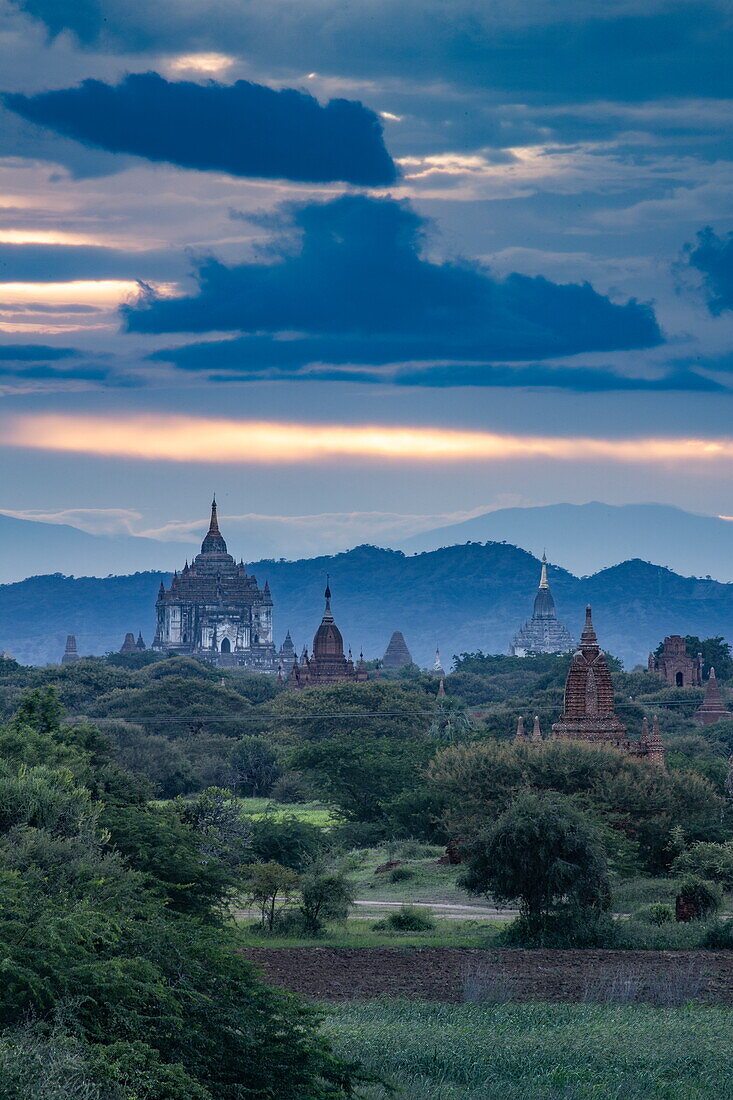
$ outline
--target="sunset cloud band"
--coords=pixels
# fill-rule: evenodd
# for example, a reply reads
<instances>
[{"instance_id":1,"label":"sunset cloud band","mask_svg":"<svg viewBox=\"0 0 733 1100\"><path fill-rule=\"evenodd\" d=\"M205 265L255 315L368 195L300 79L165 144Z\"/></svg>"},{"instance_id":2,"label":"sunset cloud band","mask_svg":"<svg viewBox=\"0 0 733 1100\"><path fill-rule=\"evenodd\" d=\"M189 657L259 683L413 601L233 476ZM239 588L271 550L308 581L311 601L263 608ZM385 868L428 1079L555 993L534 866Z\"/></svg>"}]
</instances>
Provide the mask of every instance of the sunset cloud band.
<instances>
[{"instance_id":1,"label":"sunset cloud band","mask_svg":"<svg viewBox=\"0 0 733 1100\"><path fill-rule=\"evenodd\" d=\"M639 438L615 439L521 435L424 427L296 423L221 419L184 416L132 415L113 417L41 414L17 417L7 422L3 436L6 445L51 451L148 460L224 464L267 465L346 458L375 459L411 462L486 462L543 458L560 461L596 461L647 464L676 464L733 460L733 438Z\"/></svg>"}]
</instances>

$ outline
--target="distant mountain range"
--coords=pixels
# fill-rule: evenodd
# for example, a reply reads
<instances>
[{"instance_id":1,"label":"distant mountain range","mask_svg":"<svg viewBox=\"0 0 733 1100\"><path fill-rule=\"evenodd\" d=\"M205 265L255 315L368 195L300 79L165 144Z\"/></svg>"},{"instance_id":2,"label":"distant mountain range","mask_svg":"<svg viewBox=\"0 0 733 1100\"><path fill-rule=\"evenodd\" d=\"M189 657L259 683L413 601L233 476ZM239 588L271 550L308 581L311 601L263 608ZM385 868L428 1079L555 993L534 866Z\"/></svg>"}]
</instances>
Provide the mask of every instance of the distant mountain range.
<instances>
[{"instance_id":1,"label":"distant mountain range","mask_svg":"<svg viewBox=\"0 0 733 1100\"><path fill-rule=\"evenodd\" d=\"M693 514L671 506L656 504L614 506L595 502L582 505L561 504L539 507L500 509L454 525L442 527L399 541L385 536L383 544L413 554L471 541L506 541L539 556L545 548L550 560L580 577L636 557L661 564L683 575L700 575L733 582L733 523L718 518ZM70 526L0 515L0 583L21 580L28 576L56 571L76 576L105 576L179 567L199 549L195 542L163 541L128 535L94 535ZM243 552L246 559L292 557L286 550L296 540L301 557L346 550L354 542L348 538L348 525L326 536L312 524L302 525L296 537L291 523L267 517L256 517L248 524L241 518L225 520L224 533L237 557Z\"/></svg>"},{"instance_id":2,"label":"distant mountain range","mask_svg":"<svg viewBox=\"0 0 733 1100\"><path fill-rule=\"evenodd\" d=\"M399 548L409 554L472 541L506 541L540 555L545 548L549 559L581 577L635 557L659 563L684 575L709 575L721 581L733 581L733 523L720 518L690 513L676 507L652 503L617 506L593 502L584 505L560 504L538 507L499 509L458 524L435 529L400 541Z\"/></svg>"},{"instance_id":3,"label":"distant mountain range","mask_svg":"<svg viewBox=\"0 0 733 1100\"><path fill-rule=\"evenodd\" d=\"M46 574L51 570L78 576L107 576L111 574L166 568L172 563L177 564L197 551L188 543L161 542L137 536L117 535L93 535L72 526L17 518L0 513L0 583L18 580L38 574Z\"/></svg>"},{"instance_id":4,"label":"distant mountain range","mask_svg":"<svg viewBox=\"0 0 733 1100\"><path fill-rule=\"evenodd\" d=\"M275 605L275 631L278 645L289 628L298 649L311 641L322 614L325 574L330 572L335 616L347 642L357 654L362 645L367 657L382 656L394 629L401 630L416 662L431 666L437 644L447 667L452 655L465 651L505 652L514 633L531 611L539 577L539 559L514 545L473 543L409 556L398 551L362 546L338 555L293 561L260 561L249 567L261 583L269 579ZM593 605L595 623L602 645L629 665L646 660L649 649L670 632L733 637L733 585L686 577L636 558L581 579L558 567L550 567L549 576L559 615L575 638L580 634L586 601ZM0 650L8 650L24 663L59 661L67 633L76 633L80 653L102 653L120 648L125 632L141 630L149 645L154 627L154 604L161 579L168 582L170 573L150 572L127 576L73 579L58 574L34 577L0 587Z\"/></svg>"}]
</instances>

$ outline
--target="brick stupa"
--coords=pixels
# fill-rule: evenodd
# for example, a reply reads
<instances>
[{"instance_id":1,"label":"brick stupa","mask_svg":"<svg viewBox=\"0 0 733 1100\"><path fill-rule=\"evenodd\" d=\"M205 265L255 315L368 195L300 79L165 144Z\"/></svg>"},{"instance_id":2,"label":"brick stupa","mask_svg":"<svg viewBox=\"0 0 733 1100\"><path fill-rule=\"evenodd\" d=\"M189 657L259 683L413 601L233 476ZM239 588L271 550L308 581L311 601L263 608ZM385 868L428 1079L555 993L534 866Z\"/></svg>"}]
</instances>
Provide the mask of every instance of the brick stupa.
<instances>
[{"instance_id":1,"label":"brick stupa","mask_svg":"<svg viewBox=\"0 0 733 1100\"><path fill-rule=\"evenodd\" d=\"M412 658L401 631L395 631L392 635L382 660L383 668L396 670L412 664Z\"/></svg>"},{"instance_id":2,"label":"brick stupa","mask_svg":"<svg viewBox=\"0 0 733 1100\"><path fill-rule=\"evenodd\" d=\"M695 712L694 719L697 725L708 725L721 720L733 718L733 714L725 707L717 680L714 667L711 667L703 702Z\"/></svg>"},{"instance_id":3,"label":"brick stupa","mask_svg":"<svg viewBox=\"0 0 733 1100\"><path fill-rule=\"evenodd\" d=\"M575 653L570 666L566 682L563 714L552 727L553 738L576 740L607 746L661 765L664 763L664 750L657 719L654 717L652 735L648 729L648 722L644 720L641 739L637 741L628 739L626 727L616 714L613 683L605 654L600 648L593 625L591 607L587 605L584 630L581 637L579 650Z\"/></svg>"}]
</instances>

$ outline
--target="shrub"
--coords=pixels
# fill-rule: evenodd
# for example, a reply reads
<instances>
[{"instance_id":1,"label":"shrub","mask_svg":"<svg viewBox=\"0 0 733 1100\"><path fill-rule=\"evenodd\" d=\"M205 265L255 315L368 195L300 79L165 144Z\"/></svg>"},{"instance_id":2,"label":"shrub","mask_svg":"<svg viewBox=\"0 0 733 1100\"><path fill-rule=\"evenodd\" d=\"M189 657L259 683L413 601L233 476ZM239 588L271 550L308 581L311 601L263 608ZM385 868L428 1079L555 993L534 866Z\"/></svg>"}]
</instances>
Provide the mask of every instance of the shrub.
<instances>
[{"instance_id":1,"label":"shrub","mask_svg":"<svg viewBox=\"0 0 733 1100\"><path fill-rule=\"evenodd\" d=\"M558 911L546 916L541 925L522 914L509 924L498 936L499 943L506 946L557 948L608 948L617 946L618 932L616 925L608 913L595 910L584 910L569 906L563 911Z\"/></svg>"},{"instance_id":2,"label":"shrub","mask_svg":"<svg viewBox=\"0 0 733 1100\"><path fill-rule=\"evenodd\" d=\"M299 772L291 771L286 771L276 779L271 788L270 795L273 800L280 803L293 804L305 802L312 796L303 777Z\"/></svg>"},{"instance_id":3,"label":"shrub","mask_svg":"<svg viewBox=\"0 0 733 1100\"><path fill-rule=\"evenodd\" d=\"M728 919L723 921L718 920L714 921L704 935L702 942L702 948L713 950L733 950L733 919Z\"/></svg>"},{"instance_id":4,"label":"shrub","mask_svg":"<svg viewBox=\"0 0 733 1100\"><path fill-rule=\"evenodd\" d=\"M316 826L299 820L293 816L280 819L268 816L253 820L250 847L250 852L253 860L265 862L273 861L297 871L302 871L316 859L323 849L324 839L322 831Z\"/></svg>"},{"instance_id":5,"label":"shrub","mask_svg":"<svg viewBox=\"0 0 733 1100\"><path fill-rule=\"evenodd\" d=\"M678 896L694 908L696 915L695 919L705 919L715 914L722 906L722 892L717 884L692 876L684 880L680 885Z\"/></svg>"},{"instance_id":6,"label":"shrub","mask_svg":"<svg viewBox=\"0 0 733 1100\"><path fill-rule=\"evenodd\" d=\"M306 930L312 933L320 932L328 921L341 922L346 920L354 899L353 887L344 874L336 871L321 873L314 871L304 877L301 883L301 899L300 910Z\"/></svg>"},{"instance_id":7,"label":"shrub","mask_svg":"<svg viewBox=\"0 0 733 1100\"><path fill-rule=\"evenodd\" d=\"M410 880L416 876L414 870L406 866L399 866L390 871L388 878L391 883L397 883Z\"/></svg>"},{"instance_id":8,"label":"shrub","mask_svg":"<svg viewBox=\"0 0 733 1100\"><path fill-rule=\"evenodd\" d=\"M671 869L673 873L691 875L720 884L724 890L733 889L733 844L729 843L722 844L703 842L698 842L680 853L673 862Z\"/></svg>"},{"instance_id":9,"label":"shrub","mask_svg":"<svg viewBox=\"0 0 733 1100\"><path fill-rule=\"evenodd\" d=\"M429 931L435 929L435 923L430 910L420 910L416 906L405 904L398 910L384 919L377 922L372 926L373 930L388 930L404 932L418 932Z\"/></svg>"},{"instance_id":10,"label":"shrub","mask_svg":"<svg viewBox=\"0 0 733 1100\"><path fill-rule=\"evenodd\" d=\"M674 911L671 906L660 903L655 903L642 908L635 915L636 919L648 923L658 926L669 923L674 922Z\"/></svg>"}]
</instances>

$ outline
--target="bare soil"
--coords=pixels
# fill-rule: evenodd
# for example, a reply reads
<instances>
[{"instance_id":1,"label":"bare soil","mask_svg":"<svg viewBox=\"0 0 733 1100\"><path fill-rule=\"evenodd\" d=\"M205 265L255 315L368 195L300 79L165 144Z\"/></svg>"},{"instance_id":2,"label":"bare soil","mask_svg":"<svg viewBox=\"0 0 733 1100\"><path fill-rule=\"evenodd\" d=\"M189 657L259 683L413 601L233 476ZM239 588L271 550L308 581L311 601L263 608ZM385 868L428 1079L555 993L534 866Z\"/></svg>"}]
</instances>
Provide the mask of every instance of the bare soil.
<instances>
[{"instance_id":1,"label":"bare soil","mask_svg":"<svg viewBox=\"0 0 733 1100\"><path fill-rule=\"evenodd\" d=\"M576 1002L594 998L592 993L622 978L637 982L651 993L637 999L654 1000L654 990L677 988L684 1002L686 995L706 1004L733 1005L733 951L523 950L519 949L487 950L450 948L333 948L325 947L269 948L242 948L242 955L257 965L271 984L321 1001L364 1000L382 996L411 998L450 1003L464 1002L467 975L482 975L489 986L494 979L511 990L511 1001Z\"/></svg>"}]
</instances>

